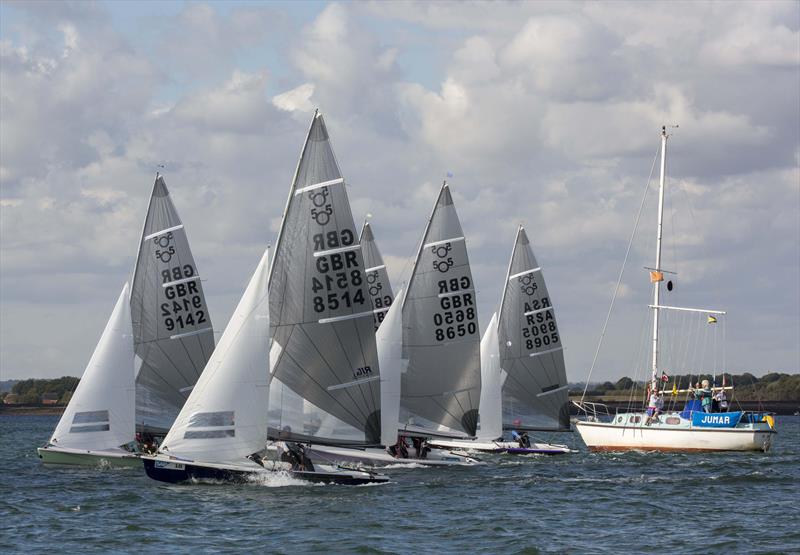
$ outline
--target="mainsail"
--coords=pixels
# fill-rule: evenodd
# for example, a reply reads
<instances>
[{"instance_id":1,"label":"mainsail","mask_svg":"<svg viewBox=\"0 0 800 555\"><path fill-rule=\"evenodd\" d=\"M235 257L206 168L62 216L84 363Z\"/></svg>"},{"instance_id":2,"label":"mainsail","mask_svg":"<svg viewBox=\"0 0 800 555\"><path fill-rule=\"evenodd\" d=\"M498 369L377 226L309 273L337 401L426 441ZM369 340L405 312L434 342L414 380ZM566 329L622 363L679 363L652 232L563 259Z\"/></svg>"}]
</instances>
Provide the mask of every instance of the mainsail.
<instances>
[{"instance_id":1,"label":"mainsail","mask_svg":"<svg viewBox=\"0 0 800 555\"><path fill-rule=\"evenodd\" d=\"M503 398L503 423L506 428L529 430L554 430L569 429L568 390L561 338L556 322L553 306L540 268L534 256L524 228L520 225L517 235L508 270L501 306L498 328L500 366L505 377L502 390Z\"/></svg>"},{"instance_id":2,"label":"mainsail","mask_svg":"<svg viewBox=\"0 0 800 555\"><path fill-rule=\"evenodd\" d=\"M129 304L129 287L126 282L92 356L70 401L49 442L60 447L91 450L99 450L118 447L134 441L134 363L133 340Z\"/></svg>"},{"instance_id":3,"label":"mainsail","mask_svg":"<svg viewBox=\"0 0 800 555\"><path fill-rule=\"evenodd\" d=\"M331 147L327 130L321 114L316 113L312 121L291 188L275 251L270 277L270 323L273 342L272 378L296 393L306 401L307 421L301 431L289 426L269 432L274 437L330 442L378 444L380 440L380 378L371 305L364 272L365 266L343 179ZM325 437L318 435L321 429L335 431ZM333 426L330 417L337 419Z\"/></svg>"},{"instance_id":4,"label":"mainsail","mask_svg":"<svg viewBox=\"0 0 800 555\"><path fill-rule=\"evenodd\" d=\"M258 265L212 356L176 420L163 442L160 451L166 454L207 462L233 462L263 449L267 439L267 421L269 349L268 344L269 319L268 278L268 250Z\"/></svg>"},{"instance_id":5,"label":"mainsail","mask_svg":"<svg viewBox=\"0 0 800 555\"><path fill-rule=\"evenodd\" d=\"M136 425L146 430L165 431L169 429L213 352L214 346L213 330L200 279L183 225L171 200L163 178L157 175L144 225L133 280L131 295L131 311L133 324L135 352L142 363L136 379Z\"/></svg>"},{"instance_id":6,"label":"mainsail","mask_svg":"<svg viewBox=\"0 0 800 555\"><path fill-rule=\"evenodd\" d=\"M402 376L401 424L416 426L432 423L473 436L476 430L481 383L478 321L474 287L463 232L446 182L442 188L422 239L403 304L403 355L409 365Z\"/></svg>"},{"instance_id":7,"label":"mainsail","mask_svg":"<svg viewBox=\"0 0 800 555\"><path fill-rule=\"evenodd\" d=\"M394 299L386 267L380 252L375 241L371 226L366 221L362 228L360 241L366 267L365 272L374 314L373 318L376 331L380 326Z\"/></svg>"}]
</instances>

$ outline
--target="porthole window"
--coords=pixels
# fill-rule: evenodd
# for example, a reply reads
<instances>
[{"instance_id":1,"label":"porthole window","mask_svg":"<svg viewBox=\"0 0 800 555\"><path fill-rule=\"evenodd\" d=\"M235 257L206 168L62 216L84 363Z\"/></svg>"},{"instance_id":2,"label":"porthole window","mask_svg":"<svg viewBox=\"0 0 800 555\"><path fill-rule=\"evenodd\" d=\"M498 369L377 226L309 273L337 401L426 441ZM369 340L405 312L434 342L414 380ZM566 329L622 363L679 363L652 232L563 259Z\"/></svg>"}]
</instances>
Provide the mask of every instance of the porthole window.
<instances>
[{"instance_id":1,"label":"porthole window","mask_svg":"<svg viewBox=\"0 0 800 555\"><path fill-rule=\"evenodd\" d=\"M670 425L676 425L680 424L680 418L678 417L670 417L666 418L666 423Z\"/></svg>"},{"instance_id":2,"label":"porthole window","mask_svg":"<svg viewBox=\"0 0 800 555\"><path fill-rule=\"evenodd\" d=\"M641 417L637 415L630 417L629 422L634 423L640 423L641 421Z\"/></svg>"}]
</instances>

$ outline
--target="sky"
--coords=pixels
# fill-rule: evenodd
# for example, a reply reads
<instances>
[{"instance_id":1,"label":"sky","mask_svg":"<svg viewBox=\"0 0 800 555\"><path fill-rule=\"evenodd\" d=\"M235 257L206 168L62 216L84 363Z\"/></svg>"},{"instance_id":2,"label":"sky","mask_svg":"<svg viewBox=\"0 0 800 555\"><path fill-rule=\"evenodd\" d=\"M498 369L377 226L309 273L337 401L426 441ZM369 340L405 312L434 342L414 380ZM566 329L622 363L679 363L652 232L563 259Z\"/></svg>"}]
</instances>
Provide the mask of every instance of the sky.
<instances>
[{"instance_id":1,"label":"sky","mask_svg":"<svg viewBox=\"0 0 800 555\"><path fill-rule=\"evenodd\" d=\"M715 370L800 372L800 2L355 2L3 2L0 6L0 379L81 375L124 282L130 278L153 179L159 165L187 230L217 333L221 333L266 245L274 241L298 156L315 107L324 114L357 222L368 215L396 289L408 276L425 223L446 173L467 240L483 329L498 305L517 225L525 225L555 305L570 382L587 379L642 198L644 209L591 379L598 381L642 374L651 288L645 267L654 265L657 168L650 179L662 124L670 126L663 268L677 272L675 289L662 303L727 310L719 326L695 328L692 346Z\"/></svg>"}]
</instances>

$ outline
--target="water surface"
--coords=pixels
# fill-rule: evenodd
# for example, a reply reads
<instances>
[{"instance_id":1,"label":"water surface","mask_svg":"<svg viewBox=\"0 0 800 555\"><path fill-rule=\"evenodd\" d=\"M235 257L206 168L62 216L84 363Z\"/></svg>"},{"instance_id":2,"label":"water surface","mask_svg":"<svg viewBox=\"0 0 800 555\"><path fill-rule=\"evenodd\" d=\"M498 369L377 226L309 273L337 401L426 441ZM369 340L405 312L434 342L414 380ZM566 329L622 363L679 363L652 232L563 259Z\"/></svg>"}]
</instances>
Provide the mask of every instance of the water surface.
<instances>
[{"instance_id":1,"label":"water surface","mask_svg":"<svg viewBox=\"0 0 800 555\"><path fill-rule=\"evenodd\" d=\"M45 443L59 419L54 416L0 416L0 553L96 553L119 552L196 553L231 551L297 554L309 552L404 553L623 553L800 553L800 417L778 417L779 434L770 454L589 454L576 434L551 434L548 439L581 449L579 453L555 457L484 456L485 467L390 469L391 484L359 487L308 485L281 474L259 484L171 486L152 481L140 470L44 467L36 456L35 448Z\"/></svg>"}]
</instances>

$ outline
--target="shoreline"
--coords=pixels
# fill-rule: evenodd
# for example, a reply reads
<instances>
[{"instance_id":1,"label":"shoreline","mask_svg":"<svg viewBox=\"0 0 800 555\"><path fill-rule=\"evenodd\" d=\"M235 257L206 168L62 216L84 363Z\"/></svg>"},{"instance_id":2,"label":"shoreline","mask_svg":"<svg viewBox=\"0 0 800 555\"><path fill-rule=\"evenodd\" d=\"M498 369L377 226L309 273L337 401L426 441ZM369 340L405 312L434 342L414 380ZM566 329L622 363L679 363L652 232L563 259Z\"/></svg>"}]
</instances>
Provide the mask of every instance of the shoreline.
<instances>
[{"instance_id":1,"label":"shoreline","mask_svg":"<svg viewBox=\"0 0 800 555\"><path fill-rule=\"evenodd\" d=\"M58 416L62 415L66 408L66 406L29 406L7 405L0 405L0 415L21 416L37 415L38 416Z\"/></svg>"},{"instance_id":2,"label":"shoreline","mask_svg":"<svg viewBox=\"0 0 800 555\"><path fill-rule=\"evenodd\" d=\"M729 410L735 411L740 410L758 412L762 411L775 413L777 415L794 415L795 411L800 411L800 401L796 400L790 401L733 401ZM640 402L633 402L614 400L605 400L601 397L586 397L585 401L606 405L612 411L622 410L643 411L646 407L644 403ZM576 416L583 413L574 404L570 403L570 416ZM580 401L579 397L571 398L570 401ZM665 408L668 406L665 401Z\"/></svg>"}]
</instances>

